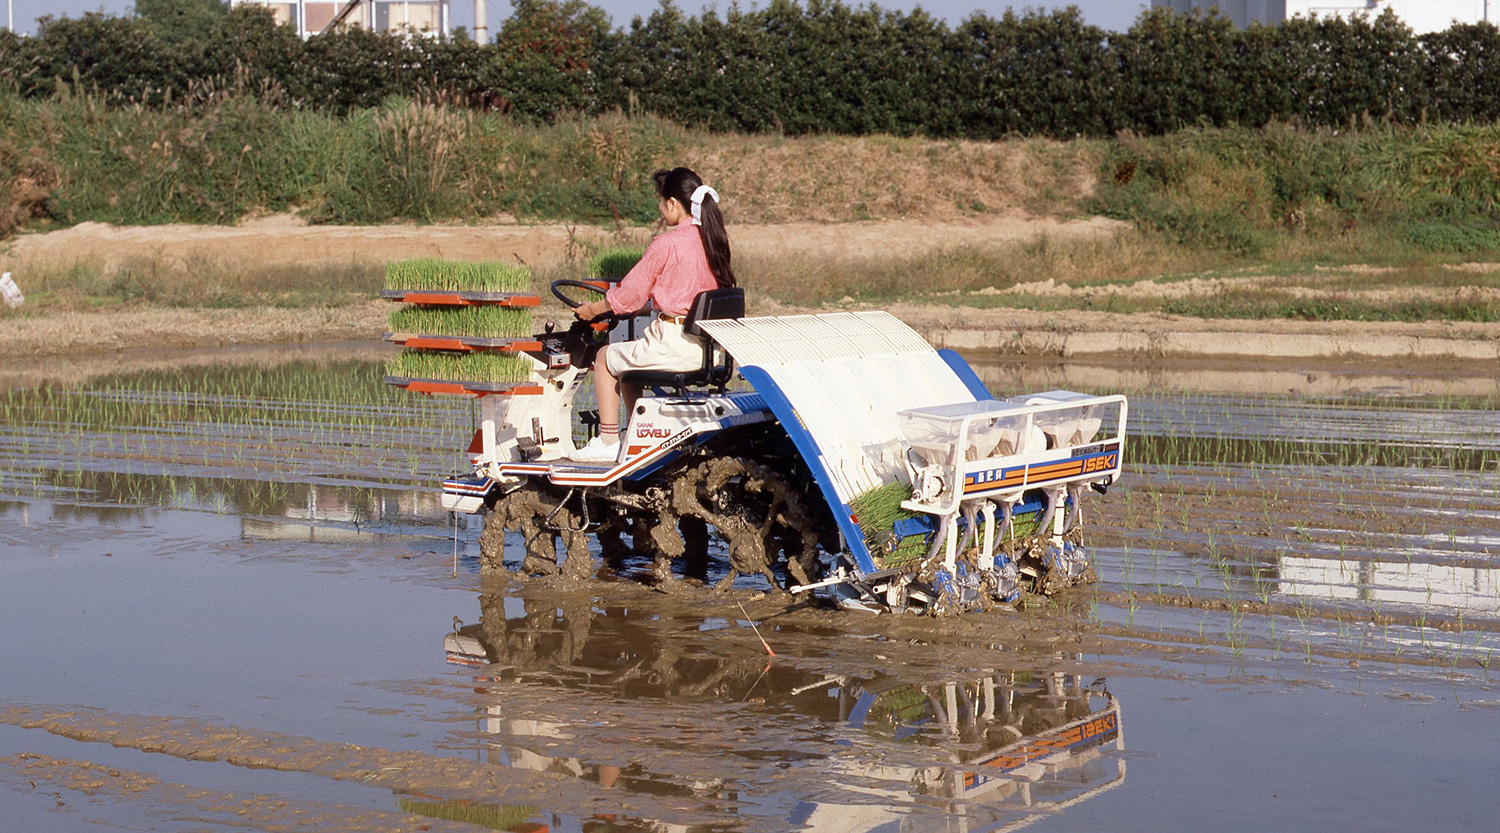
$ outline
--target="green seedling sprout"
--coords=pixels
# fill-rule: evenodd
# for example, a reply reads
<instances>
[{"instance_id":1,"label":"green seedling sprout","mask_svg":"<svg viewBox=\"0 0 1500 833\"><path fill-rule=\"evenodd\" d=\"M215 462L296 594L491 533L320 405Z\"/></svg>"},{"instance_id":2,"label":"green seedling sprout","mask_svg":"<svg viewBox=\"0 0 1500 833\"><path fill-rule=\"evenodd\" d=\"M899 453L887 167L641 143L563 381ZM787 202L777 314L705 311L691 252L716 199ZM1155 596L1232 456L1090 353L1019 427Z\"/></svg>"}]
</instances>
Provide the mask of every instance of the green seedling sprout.
<instances>
[{"instance_id":1,"label":"green seedling sprout","mask_svg":"<svg viewBox=\"0 0 1500 833\"><path fill-rule=\"evenodd\" d=\"M464 262L425 258L391 262L386 265L386 288L391 290L440 291L460 291L518 293L530 292L533 286L530 268L493 262Z\"/></svg>"},{"instance_id":2,"label":"green seedling sprout","mask_svg":"<svg viewBox=\"0 0 1500 833\"><path fill-rule=\"evenodd\" d=\"M490 353L460 354L407 350L393 357L386 366L387 375L416 379L449 380L501 384L522 382L530 377L530 364L520 357Z\"/></svg>"}]
</instances>

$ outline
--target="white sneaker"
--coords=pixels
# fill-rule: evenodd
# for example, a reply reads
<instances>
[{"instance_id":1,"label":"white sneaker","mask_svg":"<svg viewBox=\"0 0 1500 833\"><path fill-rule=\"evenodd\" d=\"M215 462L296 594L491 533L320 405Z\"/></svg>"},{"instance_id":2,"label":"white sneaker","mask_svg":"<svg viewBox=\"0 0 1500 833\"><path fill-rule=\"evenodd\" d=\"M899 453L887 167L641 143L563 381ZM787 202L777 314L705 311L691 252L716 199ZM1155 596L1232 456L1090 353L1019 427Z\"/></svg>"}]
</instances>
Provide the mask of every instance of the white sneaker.
<instances>
[{"instance_id":1,"label":"white sneaker","mask_svg":"<svg viewBox=\"0 0 1500 833\"><path fill-rule=\"evenodd\" d=\"M620 447L619 442L606 443L601 437L597 436L592 439L587 444L570 455L570 459L578 462L615 463L618 459Z\"/></svg>"}]
</instances>

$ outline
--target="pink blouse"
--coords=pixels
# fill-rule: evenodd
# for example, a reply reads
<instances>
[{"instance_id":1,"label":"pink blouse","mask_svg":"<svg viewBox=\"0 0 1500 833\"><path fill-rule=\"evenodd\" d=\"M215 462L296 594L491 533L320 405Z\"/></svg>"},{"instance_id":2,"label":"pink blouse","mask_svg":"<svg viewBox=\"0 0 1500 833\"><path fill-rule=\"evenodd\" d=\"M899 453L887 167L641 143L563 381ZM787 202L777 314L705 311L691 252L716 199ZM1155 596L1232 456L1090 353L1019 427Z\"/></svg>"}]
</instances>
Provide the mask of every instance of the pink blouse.
<instances>
[{"instance_id":1,"label":"pink blouse","mask_svg":"<svg viewBox=\"0 0 1500 833\"><path fill-rule=\"evenodd\" d=\"M615 314L629 314L644 308L649 298L659 312L678 316L687 314L696 295L703 291L717 288L717 282L710 269L697 227L686 220L653 239L646 249L639 263L614 287L605 296Z\"/></svg>"}]
</instances>

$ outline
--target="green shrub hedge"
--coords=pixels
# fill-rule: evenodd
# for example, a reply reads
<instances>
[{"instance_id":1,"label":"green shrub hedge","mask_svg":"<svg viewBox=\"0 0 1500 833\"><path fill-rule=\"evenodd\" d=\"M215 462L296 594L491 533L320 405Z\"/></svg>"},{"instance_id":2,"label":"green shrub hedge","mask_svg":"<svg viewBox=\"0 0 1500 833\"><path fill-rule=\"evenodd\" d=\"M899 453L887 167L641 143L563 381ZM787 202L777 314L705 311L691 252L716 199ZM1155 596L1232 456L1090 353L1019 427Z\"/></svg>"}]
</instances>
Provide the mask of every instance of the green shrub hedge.
<instances>
[{"instance_id":1,"label":"green shrub hedge","mask_svg":"<svg viewBox=\"0 0 1500 833\"><path fill-rule=\"evenodd\" d=\"M1367 118L1395 123L1493 121L1500 117L1500 30L1491 24L1458 25L1420 38L1388 11L1374 18L1299 18L1280 25L1237 29L1221 16L1147 10L1126 33L1112 33L1084 23L1077 10L1008 12L996 18L977 11L953 28L921 11L902 12L825 0L773 0L763 7L687 15L669 3L621 28L584 0L514 0L514 10L493 43L408 39L351 28L302 41L259 8L240 6L187 32L172 31L157 20L88 14L76 19L45 19L34 38L0 33L0 87L34 99L81 87L109 94L116 101L154 107L232 87L266 92L286 107L343 113L374 106L394 96L506 111L545 121L569 112L648 111L693 127L752 132L920 135L985 139L1011 135L1104 136L1123 129L1154 135L1192 126L1262 126L1277 121L1332 128Z\"/></svg>"}]
</instances>

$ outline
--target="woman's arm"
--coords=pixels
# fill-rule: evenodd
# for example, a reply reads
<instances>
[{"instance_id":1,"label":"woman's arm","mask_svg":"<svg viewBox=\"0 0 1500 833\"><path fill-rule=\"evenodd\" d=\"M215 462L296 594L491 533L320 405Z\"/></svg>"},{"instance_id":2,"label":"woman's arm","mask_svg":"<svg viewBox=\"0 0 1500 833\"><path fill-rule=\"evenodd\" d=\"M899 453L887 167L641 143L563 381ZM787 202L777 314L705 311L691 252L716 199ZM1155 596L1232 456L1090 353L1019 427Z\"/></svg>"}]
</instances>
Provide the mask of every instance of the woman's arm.
<instances>
[{"instance_id":1,"label":"woman's arm","mask_svg":"<svg viewBox=\"0 0 1500 833\"><path fill-rule=\"evenodd\" d=\"M649 300L651 291L657 280L670 265L672 258L672 248L664 241L665 233L653 240L647 247L640 260L617 285L609 290L605 296L608 308L619 315L627 315L643 309Z\"/></svg>"},{"instance_id":2,"label":"woman's arm","mask_svg":"<svg viewBox=\"0 0 1500 833\"><path fill-rule=\"evenodd\" d=\"M594 302L582 304L573 310L576 316L580 319L586 321L590 321L612 310L608 301L602 298Z\"/></svg>"}]
</instances>

